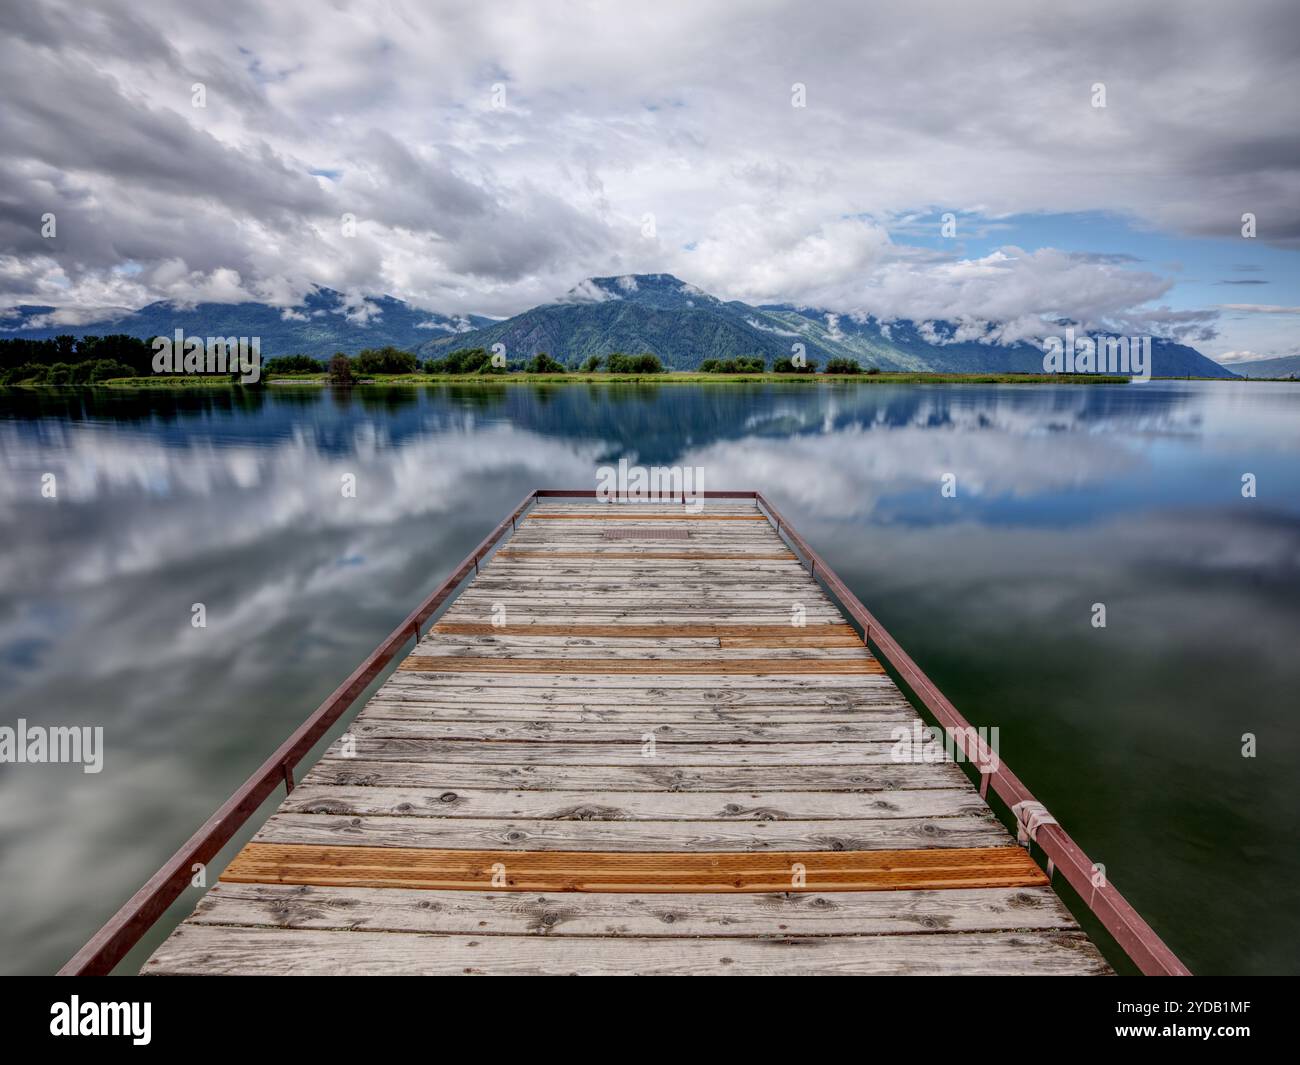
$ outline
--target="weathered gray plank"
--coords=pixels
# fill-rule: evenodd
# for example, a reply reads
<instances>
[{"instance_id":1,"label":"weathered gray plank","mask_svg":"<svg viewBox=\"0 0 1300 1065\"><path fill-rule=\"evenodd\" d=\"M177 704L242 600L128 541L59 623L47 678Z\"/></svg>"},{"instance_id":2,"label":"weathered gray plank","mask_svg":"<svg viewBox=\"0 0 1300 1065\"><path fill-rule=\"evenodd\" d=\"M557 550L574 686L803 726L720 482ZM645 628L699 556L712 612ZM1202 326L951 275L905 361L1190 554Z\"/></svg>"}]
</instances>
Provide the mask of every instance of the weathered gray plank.
<instances>
[{"instance_id":1,"label":"weathered gray plank","mask_svg":"<svg viewBox=\"0 0 1300 1065\"><path fill-rule=\"evenodd\" d=\"M1076 930L1078 925L1049 887L950 889L933 891L716 894L557 893L541 894L220 883L205 895L188 923L326 930L378 930L396 932L480 935L740 937L993 931L1041 929Z\"/></svg>"},{"instance_id":2,"label":"weathered gray plank","mask_svg":"<svg viewBox=\"0 0 1300 1065\"><path fill-rule=\"evenodd\" d=\"M311 814L590 820L811 820L940 817L981 814L988 808L978 794L968 787L882 791L870 793L776 791L720 794L693 792L636 792L532 791L474 788L441 789L398 787L327 786L304 782L284 799L279 811Z\"/></svg>"},{"instance_id":3,"label":"weathered gray plank","mask_svg":"<svg viewBox=\"0 0 1300 1065\"><path fill-rule=\"evenodd\" d=\"M785 765L776 776L769 767L736 765L684 767L645 764L632 766L488 765L469 763L436 763L386 762L326 756L305 775L303 783L429 788L439 791L473 787L523 790L634 791L687 791L744 792L765 790L778 782L783 789L865 792L925 788L970 786L967 778L957 763L925 763L842 766Z\"/></svg>"},{"instance_id":4,"label":"weathered gray plank","mask_svg":"<svg viewBox=\"0 0 1300 1065\"><path fill-rule=\"evenodd\" d=\"M643 754L639 744L532 742L504 743L471 741L406 739L382 736L353 735L349 732L330 746L329 756L345 757L350 749L356 758L386 761L419 761L509 765L586 765L623 766L653 763L667 767L712 765L719 766L861 765L894 763L895 746L889 742L719 744L715 743L655 743L653 755ZM933 752L935 760L941 760L942 747L928 743L924 749Z\"/></svg>"},{"instance_id":5,"label":"weathered gray plank","mask_svg":"<svg viewBox=\"0 0 1300 1065\"><path fill-rule=\"evenodd\" d=\"M144 964L143 974L452 975L622 975L814 975L818 974L933 975L1102 975L1110 971L1082 933L1056 931L751 939L536 936L443 936L355 931L323 931L220 927L185 924Z\"/></svg>"},{"instance_id":6,"label":"weathered gray plank","mask_svg":"<svg viewBox=\"0 0 1300 1065\"><path fill-rule=\"evenodd\" d=\"M274 814L254 837L254 842L344 845L462 850L593 851L645 852L678 851L856 851L925 848L1006 846L1009 834L989 811L953 817L861 820L732 822L726 821L552 821L521 819L482 820L371 816L364 817L284 813Z\"/></svg>"},{"instance_id":7,"label":"weathered gray plank","mask_svg":"<svg viewBox=\"0 0 1300 1065\"><path fill-rule=\"evenodd\" d=\"M802 723L819 724L887 722L911 723L914 715L907 705L871 705L845 709L839 706L761 707L741 708L699 705L654 707L640 704L622 706L548 705L540 714L537 704L467 703L457 704L377 697L366 705L362 718L367 721L382 719L417 721L508 722L544 722L557 725L640 723L652 724L721 724L782 725Z\"/></svg>"},{"instance_id":8,"label":"weathered gray plank","mask_svg":"<svg viewBox=\"0 0 1300 1065\"><path fill-rule=\"evenodd\" d=\"M817 684L802 684L774 678L771 685L744 684L744 675L722 678L678 676L671 685L615 683L625 679L613 676L570 677L544 674L494 674L490 677L467 678L461 673L393 673L375 697L480 702L513 702L578 703L623 706L635 703L659 706L690 704L746 706L817 705L857 706L883 702L909 705L888 676L881 674L854 675L850 678L801 673L795 680L817 680Z\"/></svg>"},{"instance_id":9,"label":"weathered gray plank","mask_svg":"<svg viewBox=\"0 0 1300 1065\"><path fill-rule=\"evenodd\" d=\"M394 687L421 683L431 686L440 684L486 689L525 688L537 691L574 689L595 690L629 689L629 694L648 693L655 698L666 699L671 689L686 689L699 692L715 691L740 693L753 688L765 694L780 689L811 692L831 689L850 695L891 684L884 674L845 675L841 674L778 673L758 675L738 674L634 674L584 675L517 672L496 672L489 675L476 675L471 683L462 672L420 672L394 675L387 683ZM621 690L615 697L622 698Z\"/></svg>"},{"instance_id":10,"label":"weathered gray plank","mask_svg":"<svg viewBox=\"0 0 1300 1065\"><path fill-rule=\"evenodd\" d=\"M444 639L422 643L411 656L421 658L453 657L526 662L531 659L623 661L663 660L670 663L676 660L715 661L721 664L745 661L871 660L872 656L863 647L705 647L690 649L656 646L625 648L616 646L596 647L573 644L561 647L536 647L518 646L506 648L483 645L458 644Z\"/></svg>"},{"instance_id":11,"label":"weathered gray plank","mask_svg":"<svg viewBox=\"0 0 1300 1065\"><path fill-rule=\"evenodd\" d=\"M657 743L800 743L887 742L895 739L900 730L910 736L910 723L904 718L889 720L870 719L854 722L754 724L750 723L672 724L625 718L617 722L569 724L549 720L509 721L400 720L387 718L369 709L347 730L356 737L521 742L644 743L648 735Z\"/></svg>"}]
</instances>

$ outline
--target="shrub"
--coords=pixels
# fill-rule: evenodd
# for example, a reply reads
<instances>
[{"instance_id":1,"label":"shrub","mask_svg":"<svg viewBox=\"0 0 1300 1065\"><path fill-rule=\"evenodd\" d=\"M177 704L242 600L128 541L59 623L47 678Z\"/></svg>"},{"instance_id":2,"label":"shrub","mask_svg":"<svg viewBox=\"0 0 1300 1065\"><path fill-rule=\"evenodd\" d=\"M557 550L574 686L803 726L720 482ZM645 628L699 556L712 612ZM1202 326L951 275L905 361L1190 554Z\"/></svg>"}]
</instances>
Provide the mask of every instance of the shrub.
<instances>
[{"instance_id":1,"label":"shrub","mask_svg":"<svg viewBox=\"0 0 1300 1065\"><path fill-rule=\"evenodd\" d=\"M380 349L366 349L359 352L353 363L353 367L356 372L364 375L383 374L405 374L417 372L419 366L417 358L412 354L392 346L387 346Z\"/></svg>"},{"instance_id":2,"label":"shrub","mask_svg":"<svg viewBox=\"0 0 1300 1065\"><path fill-rule=\"evenodd\" d=\"M705 359L700 366L700 371L704 373L736 374L741 373L761 373L765 371L765 360L760 356L746 357L743 356L725 359Z\"/></svg>"},{"instance_id":3,"label":"shrub","mask_svg":"<svg viewBox=\"0 0 1300 1065\"><path fill-rule=\"evenodd\" d=\"M441 359L431 359L426 362L425 367L426 372L436 374L468 374L493 371L484 371L483 366L490 366L491 354L483 347L453 350Z\"/></svg>"},{"instance_id":4,"label":"shrub","mask_svg":"<svg viewBox=\"0 0 1300 1065\"><path fill-rule=\"evenodd\" d=\"M600 355L591 355L581 364L581 372L586 373L595 373L599 371L601 367L603 359Z\"/></svg>"},{"instance_id":5,"label":"shrub","mask_svg":"<svg viewBox=\"0 0 1300 1065\"><path fill-rule=\"evenodd\" d=\"M773 372L780 374L809 374L814 373L817 365L816 360L807 360L805 366L795 366L788 357L777 360L773 366Z\"/></svg>"},{"instance_id":6,"label":"shrub","mask_svg":"<svg viewBox=\"0 0 1300 1065\"><path fill-rule=\"evenodd\" d=\"M332 357L329 363L328 370L330 384L341 385L349 385L353 383L352 363L345 354L339 352Z\"/></svg>"},{"instance_id":7,"label":"shrub","mask_svg":"<svg viewBox=\"0 0 1300 1065\"><path fill-rule=\"evenodd\" d=\"M862 372L862 368L856 360L840 357L829 359L824 372L828 374L858 374Z\"/></svg>"},{"instance_id":8,"label":"shrub","mask_svg":"<svg viewBox=\"0 0 1300 1065\"><path fill-rule=\"evenodd\" d=\"M27 384L44 384L49 369L47 366L34 362L28 362L7 371L5 375L4 384L8 385Z\"/></svg>"},{"instance_id":9,"label":"shrub","mask_svg":"<svg viewBox=\"0 0 1300 1065\"><path fill-rule=\"evenodd\" d=\"M323 368L321 362L313 357L302 354L280 356L268 359L263 367L264 373L320 373Z\"/></svg>"},{"instance_id":10,"label":"shrub","mask_svg":"<svg viewBox=\"0 0 1300 1065\"><path fill-rule=\"evenodd\" d=\"M872 366L867 368L865 372L868 375L879 375L881 371L880 367L876 366Z\"/></svg>"},{"instance_id":11,"label":"shrub","mask_svg":"<svg viewBox=\"0 0 1300 1065\"><path fill-rule=\"evenodd\" d=\"M75 385L86 385L118 377L133 377L135 373L132 367L115 360L105 359L83 361L73 365L70 370L68 383Z\"/></svg>"},{"instance_id":12,"label":"shrub","mask_svg":"<svg viewBox=\"0 0 1300 1065\"><path fill-rule=\"evenodd\" d=\"M567 372L567 367L562 364L545 352L539 352L528 362L525 368L527 373L540 374L558 374Z\"/></svg>"},{"instance_id":13,"label":"shrub","mask_svg":"<svg viewBox=\"0 0 1300 1065\"><path fill-rule=\"evenodd\" d=\"M115 378L135 376L135 370L130 366L118 361L107 359L101 359L92 363L89 378L90 382L99 382Z\"/></svg>"},{"instance_id":14,"label":"shrub","mask_svg":"<svg viewBox=\"0 0 1300 1065\"><path fill-rule=\"evenodd\" d=\"M635 355L628 355L620 352L610 354L607 358L606 363L608 372L623 374L656 374L664 372L664 368L660 360L656 355L649 353L643 353Z\"/></svg>"}]
</instances>

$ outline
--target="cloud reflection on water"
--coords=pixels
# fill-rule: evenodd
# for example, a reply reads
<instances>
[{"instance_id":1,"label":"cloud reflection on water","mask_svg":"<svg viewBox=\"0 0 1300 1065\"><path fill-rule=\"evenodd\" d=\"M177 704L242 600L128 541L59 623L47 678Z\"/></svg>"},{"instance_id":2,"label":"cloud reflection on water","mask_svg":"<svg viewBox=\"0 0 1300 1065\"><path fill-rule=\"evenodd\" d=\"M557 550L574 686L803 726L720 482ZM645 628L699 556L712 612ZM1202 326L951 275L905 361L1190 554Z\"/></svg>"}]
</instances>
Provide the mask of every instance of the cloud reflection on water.
<instances>
[{"instance_id":1,"label":"cloud reflection on water","mask_svg":"<svg viewBox=\"0 0 1300 1065\"><path fill-rule=\"evenodd\" d=\"M0 719L106 725L106 772L89 782L65 767L0 767L0 876L7 902L0 952L11 972L54 969L513 504L534 486L592 487L595 466L611 460L704 466L707 488L759 488L771 495L974 719L991 713L1045 800L1070 812L1075 833L1123 858L1125 888L1165 896L1109 787L1140 790L1143 773L1162 784L1148 814L1182 827L1171 767L1193 766L1255 802L1295 793L1278 755L1296 746L1281 706L1300 678L1294 659L1300 567L1300 387L1154 384L1124 388L837 387L433 390L421 394L266 396L239 403L136 396L70 414L65 400L0 398L0 533L7 547L0 559ZM1262 707L1249 724L1273 738L1269 755L1243 774L1239 759L1203 764L1245 727L1226 717L1230 700ZM1100 596L1113 605L1109 643L1086 639L1079 613ZM1228 968L1260 965L1216 940L1183 932L1192 949ZM1182 683L1196 658L1226 664L1228 650L1250 669ZM1150 731L1177 721L1193 726L1182 742L1147 751ZM1103 772L1109 776L1092 805L1074 802L1067 784ZM1261 499L1244 503L1234 485L1243 467L1260 476ZM1190 877L1209 834L1174 850ZM39 475L58 475L59 501L39 499ZM208 629L190 628L190 603L207 604ZM940 498L939 477L957 473L958 499ZM341 498L342 474L357 475L358 499ZM1180 931L1174 899L1163 933ZM1287 867L1273 863L1257 876L1278 879Z\"/></svg>"}]
</instances>

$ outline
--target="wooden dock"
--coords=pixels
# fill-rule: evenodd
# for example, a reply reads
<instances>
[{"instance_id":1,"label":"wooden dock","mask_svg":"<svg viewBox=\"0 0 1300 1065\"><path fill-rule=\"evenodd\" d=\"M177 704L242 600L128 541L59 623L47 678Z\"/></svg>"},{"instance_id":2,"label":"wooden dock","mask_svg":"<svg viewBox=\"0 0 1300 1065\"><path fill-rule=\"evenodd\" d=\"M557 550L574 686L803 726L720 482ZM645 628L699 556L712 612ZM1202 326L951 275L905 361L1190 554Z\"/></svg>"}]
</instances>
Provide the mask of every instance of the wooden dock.
<instances>
[{"instance_id":1,"label":"wooden dock","mask_svg":"<svg viewBox=\"0 0 1300 1065\"><path fill-rule=\"evenodd\" d=\"M618 504L543 499L520 520L516 530L223 873L219 882L142 967L145 974L1107 974L1111 970L1054 893L1042 871L997 819L961 768L933 747L897 761L897 729L911 730L919 716L752 499L709 502L696 514L677 504Z\"/></svg>"}]
</instances>

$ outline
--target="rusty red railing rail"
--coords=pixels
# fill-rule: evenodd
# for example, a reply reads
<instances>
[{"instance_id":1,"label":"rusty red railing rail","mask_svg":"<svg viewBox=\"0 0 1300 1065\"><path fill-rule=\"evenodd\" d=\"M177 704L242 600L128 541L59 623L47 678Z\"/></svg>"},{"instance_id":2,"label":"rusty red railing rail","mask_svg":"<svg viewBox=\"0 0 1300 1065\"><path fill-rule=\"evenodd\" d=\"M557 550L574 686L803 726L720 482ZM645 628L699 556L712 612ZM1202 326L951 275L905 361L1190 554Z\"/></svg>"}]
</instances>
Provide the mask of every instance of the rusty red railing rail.
<instances>
[{"instance_id":1,"label":"rusty red railing rail","mask_svg":"<svg viewBox=\"0 0 1300 1065\"><path fill-rule=\"evenodd\" d=\"M107 975L189 885L194 864L210 862L281 783L293 789L293 769L379 674L408 639L420 639L420 626L441 608L486 555L537 499L558 497L597 498L594 489L538 489L529 493L425 600L419 605L59 971L59 975ZM996 794L1014 810L1029 804L1039 811L1032 833L1033 840L1078 893L1083 902L1145 975L1190 975L1189 971L1110 883L1094 884L1094 864L1056 822L1042 823L1046 812L1023 783L985 746L974 729L823 560L761 493L753 491L709 491L696 494L707 499L754 499L780 533L803 555L812 572L862 629L865 641L893 668L950 736L961 753L980 767Z\"/></svg>"}]
</instances>

